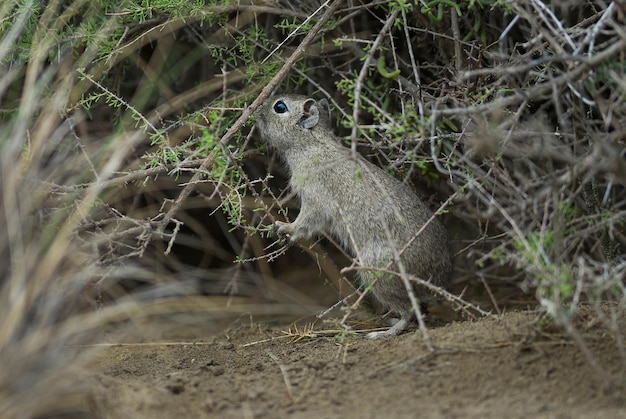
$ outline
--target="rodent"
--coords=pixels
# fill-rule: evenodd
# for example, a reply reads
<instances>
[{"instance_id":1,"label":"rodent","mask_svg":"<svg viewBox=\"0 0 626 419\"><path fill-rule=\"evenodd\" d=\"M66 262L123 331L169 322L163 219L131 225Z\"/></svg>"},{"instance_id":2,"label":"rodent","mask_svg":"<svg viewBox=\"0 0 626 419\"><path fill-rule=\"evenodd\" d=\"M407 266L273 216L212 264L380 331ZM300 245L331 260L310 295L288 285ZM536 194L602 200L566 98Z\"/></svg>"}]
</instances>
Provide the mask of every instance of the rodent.
<instances>
[{"instance_id":1,"label":"rodent","mask_svg":"<svg viewBox=\"0 0 626 419\"><path fill-rule=\"evenodd\" d=\"M447 287L452 269L452 258L447 231L441 222L435 216L417 237L415 236L433 214L408 185L398 180L359 155L353 156L351 150L341 145L332 130L329 106L325 99L317 100L300 95L286 94L272 97L265 101L256 112L257 119L256 126L261 140L279 153L290 172L290 186L301 201L300 212L292 223L276 221L274 227L279 237L284 238L288 236L291 242L325 233L331 236L364 267L375 269L358 269L357 277L365 287L371 287L371 293L384 307L400 317L399 321L386 331L369 333L366 337L374 339L386 338L400 334L415 316L404 282L398 275L381 273L374 268L388 268L393 272L400 272L398 264L394 262L394 253L407 273L429 281L438 287ZM432 292L413 283L414 294L420 303L427 302Z\"/></svg>"}]
</instances>

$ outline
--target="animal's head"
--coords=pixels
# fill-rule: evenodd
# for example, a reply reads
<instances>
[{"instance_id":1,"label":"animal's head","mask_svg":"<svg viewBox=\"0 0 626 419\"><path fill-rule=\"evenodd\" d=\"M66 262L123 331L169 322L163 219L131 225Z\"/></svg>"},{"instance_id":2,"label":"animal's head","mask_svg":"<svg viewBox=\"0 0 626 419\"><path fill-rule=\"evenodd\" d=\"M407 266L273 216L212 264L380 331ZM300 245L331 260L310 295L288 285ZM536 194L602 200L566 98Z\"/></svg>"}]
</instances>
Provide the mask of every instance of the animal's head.
<instances>
[{"instance_id":1,"label":"animal's head","mask_svg":"<svg viewBox=\"0 0 626 419\"><path fill-rule=\"evenodd\" d=\"M330 110L326 99L318 100L299 95L278 95L267 99L257 112L257 128L262 140L276 147L286 147L301 138L306 138L308 133L318 130L326 130L330 128Z\"/></svg>"}]
</instances>

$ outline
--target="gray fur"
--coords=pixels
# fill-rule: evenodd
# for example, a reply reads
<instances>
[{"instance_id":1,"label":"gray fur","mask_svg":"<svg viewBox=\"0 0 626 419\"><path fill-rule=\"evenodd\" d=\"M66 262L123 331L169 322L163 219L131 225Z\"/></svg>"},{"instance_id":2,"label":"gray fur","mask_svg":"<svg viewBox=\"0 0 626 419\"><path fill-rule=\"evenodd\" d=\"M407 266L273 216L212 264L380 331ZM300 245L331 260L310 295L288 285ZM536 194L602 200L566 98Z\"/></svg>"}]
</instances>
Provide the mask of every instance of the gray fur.
<instances>
[{"instance_id":1,"label":"gray fur","mask_svg":"<svg viewBox=\"0 0 626 419\"><path fill-rule=\"evenodd\" d=\"M280 237L290 236L291 242L325 233L335 238L364 267L385 268L391 263L391 271L399 272L398 266L394 262L394 253L401 253L400 260L405 272L443 287L447 286L452 268L452 261L446 229L437 218L430 222L418 237L414 237L433 214L408 186L359 156L354 157L349 149L339 144L332 131L328 103L297 95L280 95L268 99L257 112L257 127L262 140L279 152L291 174L290 185L301 200L300 212L293 223L276 222L276 231ZM368 338L386 338L401 333L413 316L411 303L403 281L397 275L382 275L366 270L359 270L358 279L367 286L372 286L372 295L388 309L401 317L400 321L386 332L369 333ZM414 285L414 292L419 301L426 302L430 294L425 288ZM286 105L287 111L280 113L274 109L284 110L279 101Z\"/></svg>"}]
</instances>

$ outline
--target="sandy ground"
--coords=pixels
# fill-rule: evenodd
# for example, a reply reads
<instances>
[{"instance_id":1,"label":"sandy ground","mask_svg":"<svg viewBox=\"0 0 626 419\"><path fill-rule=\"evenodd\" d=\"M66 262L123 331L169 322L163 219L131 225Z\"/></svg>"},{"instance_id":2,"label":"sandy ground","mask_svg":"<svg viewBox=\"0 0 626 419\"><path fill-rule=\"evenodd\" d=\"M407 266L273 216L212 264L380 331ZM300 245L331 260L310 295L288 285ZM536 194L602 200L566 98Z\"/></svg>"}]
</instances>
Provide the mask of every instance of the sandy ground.
<instances>
[{"instance_id":1,"label":"sandy ground","mask_svg":"<svg viewBox=\"0 0 626 419\"><path fill-rule=\"evenodd\" d=\"M250 324L211 336L197 336L194 344L178 340L167 342L147 342L107 347L91 367L93 374L89 382L89 408L95 417L118 418L321 418L425 417L431 418L626 418L626 402L624 362L612 338L601 326L591 324L586 329L582 318L583 336L604 370L619 385L607 391L575 344L553 326L537 326L535 313L512 312L502 316L450 323L428 328L434 351L428 349L422 336L415 331L384 341L368 341L359 334L347 337L343 343L331 329L326 334L321 326L312 334L305 328L272 328Z\"/></svg>"}]
</instances>

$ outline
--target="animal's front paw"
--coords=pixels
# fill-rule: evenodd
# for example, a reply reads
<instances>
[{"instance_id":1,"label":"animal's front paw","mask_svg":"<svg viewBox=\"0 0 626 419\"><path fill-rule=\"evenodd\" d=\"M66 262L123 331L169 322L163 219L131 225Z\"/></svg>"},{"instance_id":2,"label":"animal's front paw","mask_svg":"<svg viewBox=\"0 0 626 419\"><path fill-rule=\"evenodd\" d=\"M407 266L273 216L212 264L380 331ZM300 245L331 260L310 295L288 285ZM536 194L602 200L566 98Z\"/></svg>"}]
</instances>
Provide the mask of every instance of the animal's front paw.
<instances>
[{"instance_id":1,"label":"animal's front paw","mask_svg":"<svg viewBox=\"0 0 626 419\"><path fill-rule=\"evenodd\" d=\"M287 223L279 221L274 222L274 229L280 241L286 244L292 244L295 240L295 230L292 223Z\"/></svg>"}]
</instances>

